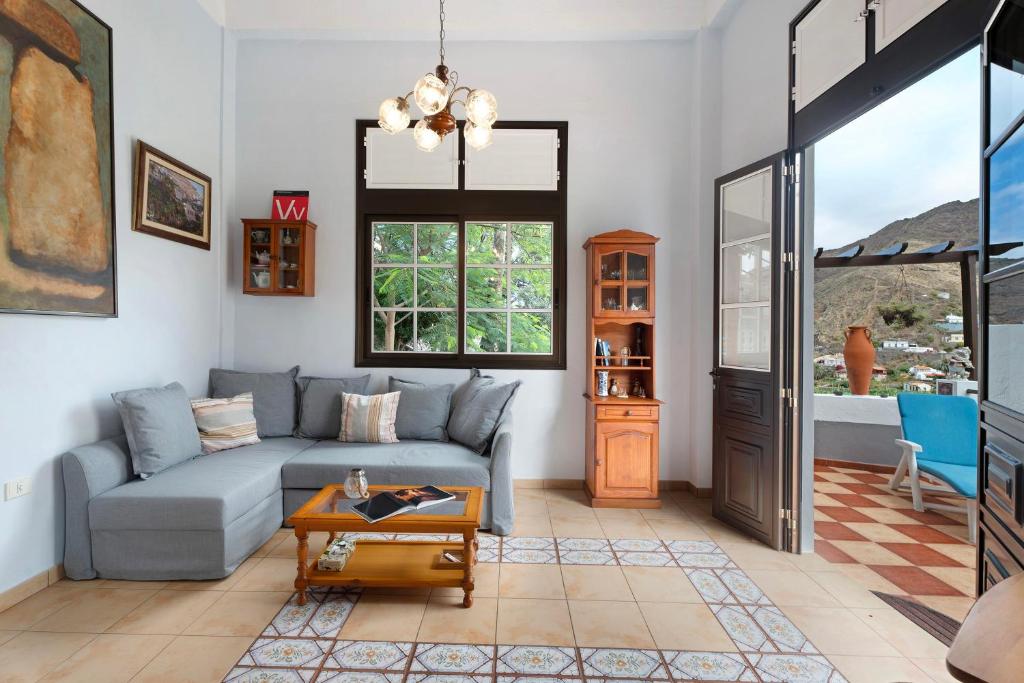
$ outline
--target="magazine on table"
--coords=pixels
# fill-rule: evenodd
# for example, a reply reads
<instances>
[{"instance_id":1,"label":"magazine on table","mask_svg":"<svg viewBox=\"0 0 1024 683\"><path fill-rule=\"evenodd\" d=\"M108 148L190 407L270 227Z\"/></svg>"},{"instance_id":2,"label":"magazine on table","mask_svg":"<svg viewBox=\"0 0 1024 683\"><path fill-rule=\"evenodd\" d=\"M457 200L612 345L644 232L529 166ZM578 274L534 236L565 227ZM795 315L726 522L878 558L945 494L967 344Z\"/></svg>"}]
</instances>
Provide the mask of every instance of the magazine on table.
<instances>
[{"instance_id":1,"label":"magazine on table","mask_svg":"<svg viewBox=\"0 0 1024 683\"><path fill-rule=\"evenodd\" d=\"M393 492L387 491L376 494L366 501L353 506L352 510L371 524L407 512L424 508L454 499L455 495L433 486L423 486L421 487L400 489Z\"/></svg>"}]
</instances>

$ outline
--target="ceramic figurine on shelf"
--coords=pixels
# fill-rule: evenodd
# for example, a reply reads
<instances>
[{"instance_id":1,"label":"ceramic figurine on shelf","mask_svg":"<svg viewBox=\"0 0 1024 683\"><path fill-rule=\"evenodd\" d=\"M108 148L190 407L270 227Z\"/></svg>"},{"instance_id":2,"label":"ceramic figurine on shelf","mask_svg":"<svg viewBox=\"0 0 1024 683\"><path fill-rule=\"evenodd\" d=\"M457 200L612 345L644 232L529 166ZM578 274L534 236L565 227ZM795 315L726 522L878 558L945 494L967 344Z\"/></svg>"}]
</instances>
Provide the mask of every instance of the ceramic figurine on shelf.
<instances>
[{"instance_id":1,"label":"ceramic figurine on shelf","mask_svg":"<svg viewBox=\"0 0 1024 683\"><path fill-rule=\"evenodd\" d=\"M597 371L597 383L596 394L600 397L607 397L609 394L609 371L605 370Z\"/></svg>"},{"instance_id":2,"label":"ceramic figurine on shelf","mask_svg":"<svg viewBox=\"0 0 1024 683\"><path fill-rule=\"evenodd\" d=\"M284 245L289 245L293 244L293 238L289 231L285 231L281 239L281 243Z\"/></svg>"},{"instance_id":3,"label":"ceramic figurine on shelf","mask_svg":"<svg viewBox=\"0 0 1024 683\"><path fill-rule=\"evenodd\" d=\"M633 396L641 398L646 398L646 393L643 387L639 378L635 378L633 382L632 392Z\"/></svg>"},{"instance_id":4,"label":"ceramic figurine on shelf","mask_svg":"<svg viewBox=\"0 0 1024 683\"><path fill-rule=\"evenodd\" d=\"M629 357L631 353L629 346L623 346L619 351L620 361L620 365L625 366L629 366Z\"/></svg>"},{"instance_id":5,"label":"ceramic figurine on shelf","mask_svg":"<svg viewBox=\"0 0 1024 683\"><path fill-rule=\"evenodd\" d=\"M264 265L269 264L271 257L270 252L266 250L255 252L255 254L257 261L260 265Z\"/></svg>"},{"instance_id":6,"label":"ceramic figurine on shelf","mask_svg":"<svg viewBox=\"0 0 1024 683\"><path fill-rule=\"evenodd\" d=\"M613 378L610 383L609 392L610 396L616 397L619 396L619 387L618 380Z\"/></svg>"}]
</instances>

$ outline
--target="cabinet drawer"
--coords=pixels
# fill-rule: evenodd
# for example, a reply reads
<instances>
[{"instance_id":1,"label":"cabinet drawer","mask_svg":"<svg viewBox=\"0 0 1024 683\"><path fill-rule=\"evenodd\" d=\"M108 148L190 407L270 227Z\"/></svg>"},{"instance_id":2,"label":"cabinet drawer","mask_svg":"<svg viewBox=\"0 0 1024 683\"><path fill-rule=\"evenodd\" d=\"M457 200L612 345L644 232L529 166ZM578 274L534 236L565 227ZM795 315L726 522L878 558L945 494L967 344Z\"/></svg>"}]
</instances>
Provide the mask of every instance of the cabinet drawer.
<instances>
[{"instance_id":1,"label":"cabinet drawer","mask_svg":"<svg viewBox=\"0 0 1024 683\"><path fill-rule=\"evenodd\" d=\"M1004 579L1024 571L1013 555L1003 544L991 529L983 524L979 529L981 573L983 590L987 590Z\"/></svg>"},{"instance_id":2,"label":"cabinet drawer","mask_svg":"<svg viewBox=\"0 0 1024 683\"><path fill-rule=\"evenodd\" d=\"M625 405L621 406L597 406L596 417L599 420L626 420L649 421L657 421L659 417L659 407L654 405Z\"/></svg>"},{"instance_id":3,"label":"cabinet drawer","mask_svg":"<svg viewBox=\"0 0 1024 683\"><path fill-rule=\"evenodd\" d=\"M998 446L990 442L984 446L984 482L985 498L987 507L1011 524L1015 523L1020 524L1022 520L1021 507L1021 483L1022 465L1021 461Z\"/></svg>"}]
</instances>

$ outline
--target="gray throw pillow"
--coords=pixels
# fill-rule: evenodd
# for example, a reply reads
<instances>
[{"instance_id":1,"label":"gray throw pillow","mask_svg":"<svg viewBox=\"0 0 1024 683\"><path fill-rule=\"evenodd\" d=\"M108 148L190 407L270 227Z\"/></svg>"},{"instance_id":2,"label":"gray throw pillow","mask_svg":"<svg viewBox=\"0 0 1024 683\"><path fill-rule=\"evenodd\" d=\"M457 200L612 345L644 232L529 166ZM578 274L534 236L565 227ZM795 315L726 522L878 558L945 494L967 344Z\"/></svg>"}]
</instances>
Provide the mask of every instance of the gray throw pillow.
<instances>
[{"instance_id":1,"label":"gray throw pillow","mask_svg":"<svg viewBox=\"0 0 1024 683\"><path fill-rule=\"evenodd\" d=\"M389 377L389 392L401 392L397 411L396 432L398 440L410 440L449 441L446 429L452 395L455 388L455 384L431 385Z\"/></svg>"},{"instance_id":2,"label":"gray throw pillow","mask_svg":"<svg viewBox=\"0 0 1024 683\"><path fill-rule=\"evenodd\" d=\"M368 374L360 377L336 379L311 377L301 377L296 380L300 393L300 414L298 427L295 432L296 437L315 439L337 439L341 429L342 393L365 395L371 376Z\"/></svg>"},{"instance_id":3,"label":"gray throw pillow","mask_svg":"<svg viewBox=\"0 0 1024 683\"><path fill-rule=\"evenodd\" d=\"M146 388L113 393L112 398L119 410L129 446L134 472L144 479L176 464L200 455L202 449L197 426L192 412L189 398L183 386L176 382L161 388Z\"/></svg>"},{"instance_id":4,"label":"gray throw pillow","mask_svg":"<svg viewBox=\"0 0 1024 683\"><path fill-rule=\"evenodd\" d=\"M210 369L210 398L228 398L251 392L254 398L254 410L259 437L291 436L296 426L297 404L295 379L300 368L296 366L287 371L275 373L258 373L219 369Z\"/></svg>"},{"instance_id":5,"label":"gray throw pillow","mask_svg":"<svg viewBox=\"0 0 1024 683\"><path fill-rule=\"evenodd\" d=\"M453 402L447 429L449 438L482 455L488 449L502 417L510 407L521 382L517 381L499 385L493 377L481 376L478 371L474 370L467 384L459 388Z\"/></svg>"}]
</instances>

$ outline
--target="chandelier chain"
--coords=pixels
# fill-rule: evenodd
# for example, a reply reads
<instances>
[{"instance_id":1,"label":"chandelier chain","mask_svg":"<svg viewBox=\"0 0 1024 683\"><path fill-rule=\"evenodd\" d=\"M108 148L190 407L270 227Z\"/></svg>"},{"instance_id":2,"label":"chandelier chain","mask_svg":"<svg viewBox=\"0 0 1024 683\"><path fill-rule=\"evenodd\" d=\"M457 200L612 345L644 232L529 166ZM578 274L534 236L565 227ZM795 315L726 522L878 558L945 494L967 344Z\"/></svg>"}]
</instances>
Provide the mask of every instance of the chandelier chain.
<instances>
[{"instance_id":1,"label":"chandelier chain","mask_svg":"<svg viewBox=\"0 0 1024 683\"><path fill-rule=\"evenodd\" d=\"M440 9L439 13L440 25L440 31L439 35L440 39L440 63L444 66L445 50L444 46L445 32L444 24L445 20L445 10L444 8L445 0L439 0Z\"/></svg>"}]
</instances>

